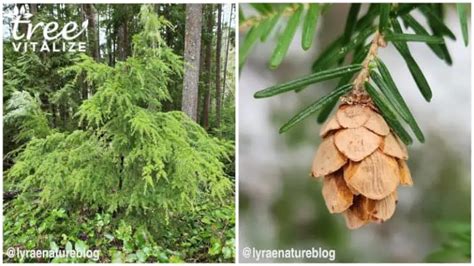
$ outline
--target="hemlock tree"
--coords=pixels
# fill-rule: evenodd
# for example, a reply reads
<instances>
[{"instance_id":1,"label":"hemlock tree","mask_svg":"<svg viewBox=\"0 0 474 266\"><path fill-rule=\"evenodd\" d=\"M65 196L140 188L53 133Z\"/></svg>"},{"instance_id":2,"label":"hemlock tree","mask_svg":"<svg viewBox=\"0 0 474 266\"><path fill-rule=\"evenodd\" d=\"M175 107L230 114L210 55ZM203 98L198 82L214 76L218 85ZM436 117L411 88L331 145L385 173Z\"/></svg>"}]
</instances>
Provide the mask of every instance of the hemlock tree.
<instances>
[{"instance_id":1,"label":"hemlock tree","mask_svg":"<svg viewBox=\"0 0 474 266\"><path fill-rule=\"evenodd\" d=\"M169 222L194 212L201 203L210 201L219 202L231 194L232 184L224 170L224 164L233 148L231 144L209 136L199 125L181 111L162 112L163 102L171 100L167 87L173 75L181 75L183 71L183 60L168 47L160 33L160 28L172 26L163 18L158 18L149 5L143 5L140 12L140 20L143 30L133 37L132 55L125 60L116 63L114 67L94 61L91 57L84 55L76 57L74 65L64 68L60 74L76 76L67 86L77 88L79 78L84 74L86 82L97 86L95 94L81 104L76 115L83 127L70 132L49 128L34 99L27 92L14 94L14 99L25 99L21 102L8 102L6 107L10 110L9 120L16 119L17 123L21 123L26 114L35 118L32 125L25 125L29 128L35 128L41 133L20 135L21 140L31 139L15 159L15 164L6 172L5 185L9 190L20 190L23 195L37 195L40 209L45 211L57 208L74 208L100 212L105 211L111 213L125 223L132 224L138 221L149 221L141 225L150 232L156 232L158 224L173 225Z\"/></svg>"},{"instance_id":2,"label":"hemlock tree","mask_svg":"<svg viewBox=\"0 0 474 266\"><path fill-rule=\"evenodd\" d=\"M184 83L183 87L182 106L182 111L189 115L194 121L197 121L197 110L198 96L199 74L201 41L202 15L202 4L186 4L186 11L185 46L184 56L185 63Z\"/></svg>"},{"instance_id":3,"label":"hemlock tree","mask_svg":"<svg viewBox=\"0 0 474 266\"><path fill-rule=\"evenodd\" d=\"M28 249L61 249L90 247L101 251L99 262L212 262L233 262L235 241L234 212L232 187L234 172L233 147L230 143L212 138L186 115L180 111L183 85L183 58L185 38L185 5L166 4L154 5L154 12L140 15L141 5L94 4L89 11L87 4L12 4L3 6L6 13L14 11L14 7L24 6L33 16L33 22L56 20L61 26L73 20L81 24L86 14L96 17L96 32L106 33L98 46L98 59L88 50L89 57L81 57L73 53L15 53L8 37L4 41L4 192L4 245L24 247ZM223 139L234 140L234 116L233 93L224 98L227 104L222 113L224 134L218 136ZM4 257L8 262L91 262L91 259L58 258L50 260L10 258ZM94 40L91 29L80 37L92 49ZM228 90L233 91L233 68L230 66ZM32 41L42 41L42 35L32 35ZM10 30L8 17L3 26ZM95 116L103 118L97 123L92 121ZM210 39L215 31L210 30ZM157 20L161 26L154 25Z\"/></svg>"}]
</instances>

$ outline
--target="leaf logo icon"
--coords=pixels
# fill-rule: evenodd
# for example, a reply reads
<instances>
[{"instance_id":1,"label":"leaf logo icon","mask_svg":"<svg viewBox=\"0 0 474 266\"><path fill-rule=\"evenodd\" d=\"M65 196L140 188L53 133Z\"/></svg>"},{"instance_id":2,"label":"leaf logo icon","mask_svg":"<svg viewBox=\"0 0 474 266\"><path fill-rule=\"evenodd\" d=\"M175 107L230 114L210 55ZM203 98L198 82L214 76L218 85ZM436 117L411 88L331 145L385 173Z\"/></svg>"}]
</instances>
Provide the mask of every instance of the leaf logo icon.
<instances>
[{"instance_id":1,"label":"leaf logo icon","mask_svg":"<svg viewBox=\"0 0 474 266\"><path fill-rule=\"evenodd\" d=\"M13 12L12 12L9 14L5 14L5 18L6 17L13 19L18 18L29 19L34 15L26 11L24 6L21 6L20 10L17 6L16 6L13 8Z\"/></svg>"}]
</instances>

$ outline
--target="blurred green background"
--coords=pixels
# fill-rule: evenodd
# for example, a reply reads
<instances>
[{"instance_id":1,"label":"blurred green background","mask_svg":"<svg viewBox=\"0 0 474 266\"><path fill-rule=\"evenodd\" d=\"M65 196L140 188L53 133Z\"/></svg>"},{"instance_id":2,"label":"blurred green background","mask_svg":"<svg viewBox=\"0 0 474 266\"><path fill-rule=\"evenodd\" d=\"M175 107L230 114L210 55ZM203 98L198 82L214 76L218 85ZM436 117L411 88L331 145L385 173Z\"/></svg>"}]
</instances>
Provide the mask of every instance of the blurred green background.
<instances>
[{"instance_id":1,"label":"blurred green background","mask_svg":"<svg viewBox=\"0 0 474 266\"><path fill-rule=\"evenodd\" d=\"M415 183L413 187L399 187L399 202L394 217L382 225L373 224L354 231L346 229L343 217L339 215L330 215L321 196L321 183L310 178L309 174L314 152L320 142L319 129L315 116L310 117L283 135L278 135L278 128L294 114L334 88L335 80L311 86L301 93L291 93L267 99L256 100L252 96L257 90L307 74L314 59L331 41L342 33L349 4L333 4L319 22L315 43L310 51L302 51L300 43L301 31L297 32L286 58L277 70L268 70L267 64L275 44L276 37L265 43L258 43L241 71L239 91L239 205L239 256L242 263L256 260L242 257L242 248L249 247L259 249L308 249L312 247L336 250L336 262L470 262L470 205L471 119L470 113L471 107L471 46L464 48L458 19L454 5L446 5L446 23L458 37L458 41L448 41L447 45L453 58L453 65L449 66L437 58L425 44L409 43L413 55L424 72L433 92L433 100L427 104L422 98L404 62L392 45L378 52L391 71L397 84L425 134L426 144L416 143L409 147L410 158L408 162ZM327 260L263 260L267 262L330 262ZM250 16L254 11L245 3L239 6ZM276 28L278 32L282 30L283 24ZM415 19L420 15L413 11Z\"/></svg>"}]
</instances>

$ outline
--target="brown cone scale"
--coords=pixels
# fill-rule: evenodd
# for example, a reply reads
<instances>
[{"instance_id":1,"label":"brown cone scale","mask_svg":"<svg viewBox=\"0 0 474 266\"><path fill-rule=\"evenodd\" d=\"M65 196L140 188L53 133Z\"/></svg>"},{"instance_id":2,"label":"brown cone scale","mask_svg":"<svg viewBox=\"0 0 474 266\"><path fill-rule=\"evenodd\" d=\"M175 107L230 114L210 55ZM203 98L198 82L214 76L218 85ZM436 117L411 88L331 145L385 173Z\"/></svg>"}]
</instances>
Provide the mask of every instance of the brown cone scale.
<instances>
[{"instance_id":1,"label":"brown cone scale","mask_svg":"<svg viewBox=\"0 0 474 266\"><path fill-rule=\"evenodd\" d=\"M322 193L327 207L330 213L339 213L343 215L348 229L356 229L370 223L381 223L386 221L394 215L397 201L397 189L399 185L410 186L414 184L407 164L408 154L405 144L392 132L384 119L371 104L342 104L334 115L321 127L320 136L324 138L316 152L312 167L312 176L317 177L324 177Z\"/></svg>"},{"instance_id":2,"label":"brown cone scale","mask_svg":"<svg viewBox=\"0 0 474 266\"><path fill-rule=\"evenodd\" d=\"M320 134L321 137L325 137L328 133L334 130L340 129L341 127L341 126L335 117L330 118L332 119L327 119L329 120L325 123L323 125L321 129Z\"/></svg>"},{"instance_id":3,"label":"brown cone scale","mask_svg":"<svg viewBox=\"0 0 474 266\"><path fill-rule=\"evenodd\" d=\"M314 160L312 169L312 173L314 177L324 176L332 173L336 171L342 167L347 162L347 158L337 149L334 143L334 138L331 134L331 136L324 138L317 151Z\"/></svg>"},{"instance_id":4,"label":"brown cone scale","mask_svg":"<svg viewBox=\"0 0 474 266\"><path fill-rule=\"evenodd\" d=\"M382 141L382 137L374 133L363 127L357 128L350 128L339 130L334 134L334 139L336 147L348 158L352 161L358 162L362 160L366 157L373 153L380 145Z\"/></svg>"},{"instance_id":5,"label":"brown cone scale","mask_svg":"<svg viewBox=\"0 0 474 266\"><path fill-rule=\"evenodd\" d=\"M375 199L379 200L384 198L397 189L400 179L400 175L399 166L396 160L384 154L381 151L377 150L360 162L355 164L351 167L352 172L350 176L344 177L345 181L358 191L363 195L371 199Z\"/></svg>"},{"instance_id":6,"label":"brown cone scale","mask_svg":"<svg viewBox=\"0 0 474 266\"><path fill-rule=\"evenodd\" d=\"M379 135L384 136L388 135L390 133L390 129L389 127L381 115L375 112L373 112L368 120L364 125L364 127L370 130Z\"/></svg>"},{"instance_id":7,"label":"brown cone scale","mask_svg":"<svg viewBox=\"0 0 474 266\"><path fill-rule=\"evenodd\" d=\"M323 186L322 193L328 208L331 213L340 213L346 210L352 205L353 201L353 194L344 181L342 173L335 173L325 177L323 182Z\"/></svg>"}]
</instances>

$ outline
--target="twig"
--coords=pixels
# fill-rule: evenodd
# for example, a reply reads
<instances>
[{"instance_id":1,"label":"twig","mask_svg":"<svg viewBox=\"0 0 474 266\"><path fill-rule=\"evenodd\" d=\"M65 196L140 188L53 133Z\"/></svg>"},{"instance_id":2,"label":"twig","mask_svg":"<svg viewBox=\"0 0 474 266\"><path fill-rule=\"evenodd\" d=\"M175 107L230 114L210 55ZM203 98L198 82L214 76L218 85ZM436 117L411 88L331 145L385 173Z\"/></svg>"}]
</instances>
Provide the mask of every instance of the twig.
<instances>
[{"instance_id":1,"label":"twig","mask_svg":"<svg viewBox=\"0 0 474 266\"><path fill-rule=\"evenodd\" d=\"M375 34L370 47L368 53L366 57L362 63L363 68L356 77L353 82L353 88L347 97L343 97L342 100L349 103L360 102L371 102L370 98L365 90L365 82L369 80L370 70L370 65L372 61L377 57L378 48L382 47L386 47L386 42L378 30Z\"/></svg>"}]
</instances>

